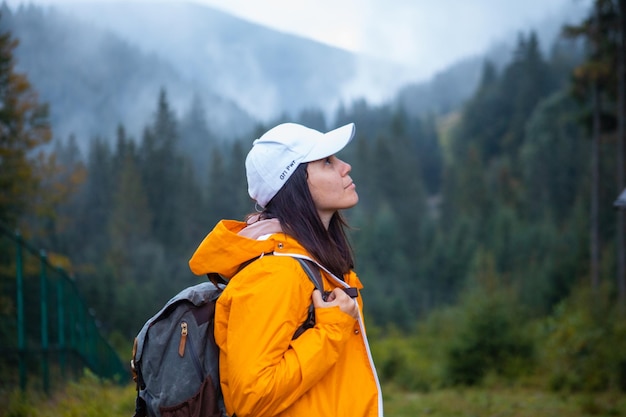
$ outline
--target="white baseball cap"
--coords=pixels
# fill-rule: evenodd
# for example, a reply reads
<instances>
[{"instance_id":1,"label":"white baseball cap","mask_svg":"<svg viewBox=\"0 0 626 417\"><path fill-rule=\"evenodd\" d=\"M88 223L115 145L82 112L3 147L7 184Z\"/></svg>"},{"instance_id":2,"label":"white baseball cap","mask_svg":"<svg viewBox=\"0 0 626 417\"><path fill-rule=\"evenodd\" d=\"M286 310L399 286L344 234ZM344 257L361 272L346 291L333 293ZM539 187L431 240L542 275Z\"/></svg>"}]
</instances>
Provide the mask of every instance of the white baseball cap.
<instances>
[{"instance_id":1,"label":"white baseball cap","mask_svg":"<svg viewBox=\"0 0 626 417\"><path fill-rule=\"evenodd\" d=\"M248 154L245 162L248 185L248 193L260 206L265 207L278 192L290 177L299 164L317 160L333 155L345 147L353 138L355 131L355 124L351 123L325 133L294 123L283 123L269 130L258 139L253 142L253 146Z\"/></svg>"}]
</instances>

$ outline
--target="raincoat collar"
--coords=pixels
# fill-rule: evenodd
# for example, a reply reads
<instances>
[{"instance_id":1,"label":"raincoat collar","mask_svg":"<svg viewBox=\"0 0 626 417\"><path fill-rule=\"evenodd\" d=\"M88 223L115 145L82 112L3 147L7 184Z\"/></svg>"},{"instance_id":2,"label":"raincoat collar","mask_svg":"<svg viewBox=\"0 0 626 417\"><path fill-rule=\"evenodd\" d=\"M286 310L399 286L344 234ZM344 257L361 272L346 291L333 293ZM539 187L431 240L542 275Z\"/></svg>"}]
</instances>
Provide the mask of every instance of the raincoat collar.
<instances>
[{"instance_id":1,"label":"raincoat collar","mask_svg":"<svg viewBox=\"0 0 626 417\"><path fill-rule=\"evenodd\" d=\"M278 220L264 220L256 221L252 219L249 223L232 220L222 220L214 228L202 241L189 261L189 265L192 272L197 275L216 273L227 279L232 278L239 270L242 265L251 260L267 254L295 255L302 257L310 257L306 250L292 237L282 232Z\"/></svg>"}]
</instances>

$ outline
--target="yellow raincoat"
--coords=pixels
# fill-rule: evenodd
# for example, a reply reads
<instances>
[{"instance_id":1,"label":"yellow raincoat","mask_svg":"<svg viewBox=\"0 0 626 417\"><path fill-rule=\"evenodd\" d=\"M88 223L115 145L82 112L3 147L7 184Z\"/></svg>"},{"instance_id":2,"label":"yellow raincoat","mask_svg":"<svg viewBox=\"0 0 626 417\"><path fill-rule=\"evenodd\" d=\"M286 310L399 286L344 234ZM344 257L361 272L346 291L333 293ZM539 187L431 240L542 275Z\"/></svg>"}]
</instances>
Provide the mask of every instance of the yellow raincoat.
<instances>
[{"instance_id":1,"label":"yellow raincoat","mask_svg":"<svg viewBox=\"0 0 626 417\"><path fill-rule=\"evenodd\" d=\"M226 407L230 416L236 413L237 417L291 416L306 417L359 417L383 415L381 390L370 352L361 313L358 320L344 313L337 307L316 309L316 325L302 334L299 338L292 340L295 331L306 319L314 286L293 256L311 259L305 249L294 239L281 232L277 220L265 220L246 227L246 223L228 220L223 220L207 235L190 260L190 267L195 274L218 273L230 280L216 306L214 335L220 350L220 378ZM354 272L347 274L340 280L321 268L326 292L340 286L362 288L362 284ZM247 260L259 258L246 266L238 272ZM356 298L362 311L361 294Z\"/></svg>"}]
</instances>

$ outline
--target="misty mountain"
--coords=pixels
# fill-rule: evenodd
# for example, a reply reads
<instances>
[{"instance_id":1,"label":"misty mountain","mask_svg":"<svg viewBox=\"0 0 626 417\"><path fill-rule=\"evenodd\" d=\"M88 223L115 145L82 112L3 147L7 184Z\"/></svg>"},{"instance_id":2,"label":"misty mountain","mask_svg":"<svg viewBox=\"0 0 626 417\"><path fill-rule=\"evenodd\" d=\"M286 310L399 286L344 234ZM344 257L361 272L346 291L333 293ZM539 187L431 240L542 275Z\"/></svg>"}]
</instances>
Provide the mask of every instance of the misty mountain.
<instances>
[{"instance_id":1,"label":"misty mountain","mask_svg":"<svg viewBox=\"0 0 626 417\"><path fill-rule=\"evenodd\" d=\"M545 58L553 57L557 54L562 54L562 50L573 57L582 52L582 46L575 40L566 40L561 37L562 29L564 24L574 24L580 22L587 13L587 5L580 2L573 2L558 12L526 27L513 30L509 35L498 40L482 54L474 56L462 57L455 63L434 74L429 80L420 82L408 83L400 88L395 98L396 104L402 106L412 114L445 114L459 108L475 91L479 82L485 62L489 61L499 70L503 69L512 59L520 34L528 34L531 30L536 34Z\"/></svg>"},{"instance_id":2,"label":"misty mountain","mask_svg":"<svg viewBox=\"0 0 626 417\"><path fill-rule=\"evenodd\" d=\"M134 135L138 135L155 108L159 90L164 87L172 105L179 115L188 111L194 98L199 97L206 111L209 128L220 137L229 138L249 131L257 121L276 117L281 114L295 115L303 110L313 108L330 111L343 100L366 95L360 85L367 86L369 97L375 89L391 97L393 93L392 84L399 88L405 69L299 37L278 32L231 16L208 7L187 3L104 3L74 4L62 7L21 6L12 12L5 4L1 24L21 40L16 55L19 71L25 72L43 99L51 104L51 118L56 135L62 137L75 132L80 138L96 135L111 136L120 122Z\"/></svg>"},{"instance_id":3,"label":"misty mountain","mask_svg":"<svg viewBox=\"0 0 626 417\"><path fill-rule=\"evenodd\" d=\"M252 115L262 119L272 118L283 112L293 113L311 107L332 110L340 101L355 98L389 98L412 75L409 69L379 60L372 59L341 49L298 36L284 33L236 17L205 5L183 2L118 2L74 3L62 10L96 27L102 27L139 46L145 51L156 54L172 63L185 78L193 80L225 97L231 99Z\"/></svg>"},{"instance_id":4,"label":"misty mountain","mask_svg":"<svg viewBox=\"0 0 626 417\"><path fill-rule=\"evenodd\" d=\"M26 74L43 101L50 104L50 118L56 138L75 134L80 144L95 136L112 137L118 124L122 124L134 135L138 135L156 109L156 105L160 89L166 89L171 105L180 112L187 111L194 99L202 102L207 111L206 119L212 131L239 134L251 128L256 121L235 103L224 98L186 78L169 62L154 54L147 53L116 35L76 20L52 8L46 9L36 6L19 7L15 12L3 4L1 24L2 30L10 30L19 43L15 52L17 70Z\"/></svg>"},{"instance_id":5,"label":"misty mountain","mask_svg":"<svg viewBox=\"0 0 626 417\"><path fill-rule=\"evenodd\" d=\"M112 138L118 124L124 124L131 135L138 136L155 110L159 90L164 87L171 105L180 116L192 110L195 103L205 110L209 129L215 137L226 139L248 133L257 122L276 118L283 114L294 116L305 110L320 109L330 115L340 104L363 98L375 102L399 102L412 114L431 112L441 114L458 108L475 90L485 56L465 58L435 75L430 81L409 84L410 69L372 59L296 36L283 33L240 19L206 6L189 3L137 2L94 3L90 2L53 7L21 6L12 11L4 4L0 26L10 30L21 42L16 51L17 70L26 73L43 100L51 104L51 119L56 137L64 137L74 132L81 143L96 135ZM565 16L558 16L535 27L544 46L552 41ZM500 66L509 61L515 43L512 39L487 53Z\"/></svg>"}]
</instances>

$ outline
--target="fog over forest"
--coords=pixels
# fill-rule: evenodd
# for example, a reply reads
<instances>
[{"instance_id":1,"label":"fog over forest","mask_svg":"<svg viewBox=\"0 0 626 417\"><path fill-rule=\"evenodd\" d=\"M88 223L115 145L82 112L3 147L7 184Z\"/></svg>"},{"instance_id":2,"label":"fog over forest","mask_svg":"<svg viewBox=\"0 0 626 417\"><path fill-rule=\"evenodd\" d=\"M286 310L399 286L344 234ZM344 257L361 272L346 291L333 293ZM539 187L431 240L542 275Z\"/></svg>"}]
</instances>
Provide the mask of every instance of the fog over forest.
<instances>
[{"instance_id":1,"label":"fog over forest","mask_svg":"<svg viewBox=\"0 0 626 417\"><path fill-rule=\"evenodd\" d=\"M424 80L416 80L411 68L370 58L247 22L206 6L189 3L96 2L63 4L56 6L22 6L9 8L2 24L9 26L21 41L16 53L19 70L26 72L44 100L51 104L51 115L56 137L64 138L73 133L82 145L97 135L113 137L117 123L124 124L134 137L139 137L145 120L150 117L159 89L167 89L171 105L180 116L189 112L194 101L201 100L212 133L227 140L248 133L257 122L267 122L282 116L295 117L302 111L320 108L330 121L337 108L363 98L373 105L399 101L410 111L418 113L452 111L475 90L484 58L488 57L501 67L509 60L519 33L530 28L512 29L509 38L498 41L483 56L459 57L458 63ZM563 21L573 21L583 10L581 5L535 25L543 48L547 50L557 36Z\"/></svg>"}]
</instances>

